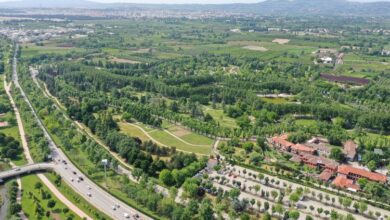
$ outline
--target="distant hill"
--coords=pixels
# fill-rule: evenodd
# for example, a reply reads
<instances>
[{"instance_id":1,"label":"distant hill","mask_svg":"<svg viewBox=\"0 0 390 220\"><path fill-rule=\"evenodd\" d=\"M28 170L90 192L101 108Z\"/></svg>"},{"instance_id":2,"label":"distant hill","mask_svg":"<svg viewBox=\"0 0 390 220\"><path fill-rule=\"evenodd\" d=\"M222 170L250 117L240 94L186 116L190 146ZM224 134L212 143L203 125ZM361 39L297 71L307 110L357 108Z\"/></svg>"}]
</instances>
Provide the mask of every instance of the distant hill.
<instances>
[{"instance_id":1,"label":"distant hill","mask_svg":"<svg viewBox=\"0 0 390 220\"><path fill-rule=\"evenodd\" d=\"M261 15L285 15L289 16L302 15L347 15L370 16L390 16L390 2L375 2L367 3L353 2L345 0L268 0L263 2L252 4L246 4L198 5L194 4L190 5L175 5L139 4L128 4L124 3L110 4L105 4L93 2L85 0L21 0L17 2L6 2L0 3L0 8L114 8L119 9L128 8L182 10L194 11L207 10L214 10L239 13L249 13Z\"/></svg>"},{"instance_id":2,"label":"distant hill","mask_svg":"<svg viewBox=\"0 0 390 220\"><path fill-rule=\"evenodd\" d=\"M1 2L0 4L0 8L89 8L100 7L101 4L94 2L83 0L19 0L17 1Z\"/></svg>"}]
</instances>

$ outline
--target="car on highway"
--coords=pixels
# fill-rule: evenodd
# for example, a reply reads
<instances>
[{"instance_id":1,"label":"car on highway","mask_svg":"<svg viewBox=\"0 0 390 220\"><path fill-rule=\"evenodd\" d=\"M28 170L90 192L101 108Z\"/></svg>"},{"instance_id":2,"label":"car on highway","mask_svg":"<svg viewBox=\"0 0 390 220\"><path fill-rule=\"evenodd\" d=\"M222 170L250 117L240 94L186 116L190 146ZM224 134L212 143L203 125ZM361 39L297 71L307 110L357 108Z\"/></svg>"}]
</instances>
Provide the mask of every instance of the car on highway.
<instances>
[{"instance_id":1,"label":"car on highway","mask_svg":"<svg viewBox=\"0 0 390 220\"><path fill-rule=\"evenodd\" d=\"M92 197L92 194L88 192L88 194L87 192L88 197Z\"/></svg>"},{"instance_id":2,"label":"car on highway","mask_svg":"<svg viewBox=\"0 0 390 220\"><path fill-rule=\"evenodd\" d=\"M130 218L130 215L127 213L123 213L123 216L126 218Z\"/></svg>"}]
</instances>

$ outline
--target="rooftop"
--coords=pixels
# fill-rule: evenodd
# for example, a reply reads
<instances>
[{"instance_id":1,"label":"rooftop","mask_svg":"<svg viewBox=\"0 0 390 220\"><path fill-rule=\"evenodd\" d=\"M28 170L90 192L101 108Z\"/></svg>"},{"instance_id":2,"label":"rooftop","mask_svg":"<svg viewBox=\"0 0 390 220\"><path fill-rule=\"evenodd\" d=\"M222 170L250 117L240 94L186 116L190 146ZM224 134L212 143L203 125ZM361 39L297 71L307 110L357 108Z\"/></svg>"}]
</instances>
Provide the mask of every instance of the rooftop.
<instances>
[{"instance_id":1,"label":"rooftop","mask_svg":"<svg viewBox=\"0 0 390 220\"><path fill-rule=\"evenodd\" d=\"M348 188L353 190L356 191L360 189L360 187L358 185L354 184L353 180L348 179L344 176L337 176L332 183L333 184L336 186L344 188Z\"/></svg>"},{"instance_id":2,"label":"rooftop","mask_svg":"<svg viewBox=\"0 0 390 220\"><path fill-rule=\"evenodd\" d=\"M352 159L355 158L357 151L357 145L354 141L350 140L349 140L345 142L343 146L344 146L343 152L347 155L346 156Z\"/></svg>"},{"instance_id":3,"label":"rooftop","mask_svg":"<svg viewBox=\"0 0 390 220\"><path fill-rule=\"evenodd\" d=\"M363 169L357 168L350 166L346 165L342 165L338 167L338 173L340 173L346 175L352 174L360 176L368 179L372 181L376 181L379 182L384 183L387 181L387 177L385 175L373 172L368 171Z\"/></svg>"}]
</instances>

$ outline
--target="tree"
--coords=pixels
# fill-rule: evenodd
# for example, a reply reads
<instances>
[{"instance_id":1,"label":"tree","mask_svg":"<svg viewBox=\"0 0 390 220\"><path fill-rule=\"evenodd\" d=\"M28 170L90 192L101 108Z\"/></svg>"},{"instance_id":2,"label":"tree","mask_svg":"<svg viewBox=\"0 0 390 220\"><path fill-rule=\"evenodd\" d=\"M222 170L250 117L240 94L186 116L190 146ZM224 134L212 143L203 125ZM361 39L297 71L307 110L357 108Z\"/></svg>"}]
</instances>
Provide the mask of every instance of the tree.
<instances>
[{"instance_id":1,"label":"tree","mask_svg":"<svg viewBox=\"0 0 390 220\"><path fill-rule=\"evenodd\" d=\"M229 197L233 200L237 199L239 196L241 192L241 190L236 188L232 189L229 191Z\"/></svg>"},{"instance_id":2,"label":"tree","mask_svg":"<svg viewBox=\"0 0 390 220\"><path fill-rule=\"evenodd\" d=\"M367 209L368 208L366 203L362 202L360 202L359 205L359 211L360 213L364 213Z\"/></svg>"},{"instance_id":3,"label":"tree","mask_svg":"<svg viewBox=\"0 0 390 220\"><path fill-rule=\"evenodd\" d=\"M213 220L214 218L212 204L210 200L208 199L203 199L203 200L199 208L199 219L204 220Z\"/></svg>"},{"instance_id":4,"label":"tree","mask_svg":"<svg viewBox=\"0 0 390 220\"><path fill-rule=\"evenodd\" d=\"M274 190L272 192L271 190L271 195L273 198L274 201L277 197L278 195L278 192Z\"/></svg>"},{"instance_id":5,"label":"tree","mask_svg":"<svg viewBox=\"0 0 390 220\"><path fill-rule=\"evenodd\" d=\"M174 185L174 181L171 171L167 169L165 169L161 171L159 175L159 180L163 182L164 184L168 186L172 186Z\"/></svg>"},{"instance_id":6,"label":"tree","mask_svg":"<svg viewBox=\"0 0 390 220\"><path fill-rule=\"evenodd\" d=\"M50 200L49 200L47 205L49 209L50 208L54 208L56 204L56 201L52 199Z\"/></svg>"},{"instance_id":7,"label":"tree","mask_svg":"<svg viewBox=\"0 0 390 220\"><path fill-rule=\"evenodd\" d=\"M262 218L262 220L271 220L271 215L267 212L265 213L264 214Z\"/></svg>"},{"instance_id":8,"label":"tree","mask_svg":"<svg viewBox=\"0 0 390 220\"><path fill-rule=\"evenodd\" d=\"M297 220L299 218L300 214L297 210L293 210L289 211L289 215L288 213L289 218L294 219L292 220Z\"/></svg>"},{"instance_id":9,"label":"tree","mask_svg":"<svg viewBox=\"0 0 390 220\"><path fill-rule=\"evenodd\" d=\"M289 200L289 201L293 203L294 204L298 202L300 198L299 194L297 193L292 193L291 195L290 193Z\"/></svg>"},{"instance_id":10,"label":"tree","mask_svg":"<svg viewBox=\"0 0 390 220\"><path fill-rule=\"evenodd\" d=\"M368 162L367 166L369 170L374 171L377 169L377 162L373 160L372 160Z\"/></svg>"},{"instance_id":11,"label":"tree","mask_svg":"<svg viewBox=\"0 0 390 220\"><path fill-rule=\"evenodd\" d=\"M314 220L313 217L309 216L308 214L305 219L306 220Z\"/></svg>"},{"instance_id":12,"label":"tree","mask_svg":"<svg viewBox=\"0 0 390 220\"><path fill-rule=\"evenodd\" d=\"M351 206L352 202L353 201L349 198L347 197L343 199L343 205L345 208L349 208Z\"/></svg>"},{"instance_id":13,"label":"tree","mask_svg":"<svg viewBox=\"0 0 390 220\"><path fill-rule=\"evenodd\" d=\"M35 189L41 189L42 187L42 183L40 182L36 182L34 186Z\"/></svg>"},{"instance_id":14,"label":"tree","mask_svg":"<svg viewBox=\"0 0 390 220\"><path fill-rule=\"evenodd\" d=\"M335 147L331 149L330 158L331 158L339 162L344 162L345 160L345 156L341 149L337 147Z\"/></svg>"}]
</instances>

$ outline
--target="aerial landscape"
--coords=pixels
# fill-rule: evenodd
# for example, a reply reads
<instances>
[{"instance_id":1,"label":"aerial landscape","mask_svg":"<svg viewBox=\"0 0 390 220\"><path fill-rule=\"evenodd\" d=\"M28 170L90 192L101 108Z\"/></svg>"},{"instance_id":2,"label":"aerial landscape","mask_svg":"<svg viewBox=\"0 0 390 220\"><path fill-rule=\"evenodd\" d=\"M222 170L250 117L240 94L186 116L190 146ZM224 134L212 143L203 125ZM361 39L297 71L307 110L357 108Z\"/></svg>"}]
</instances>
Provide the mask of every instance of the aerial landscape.
<instances>
[{"instance_id":1,"label":"aerial landscape","mask_svg":"<svg viewBox=\"0 0 390 220\"><path fill-rule=\"evenodd\" d=\"M98 1L70 0L28 0L0 1L0 220L92 220L147 220L152 219L193 220L241 219L282 220L390 220L390 1L305 0L221 1L102 0Z\"/></svg>"}]
</instances>

